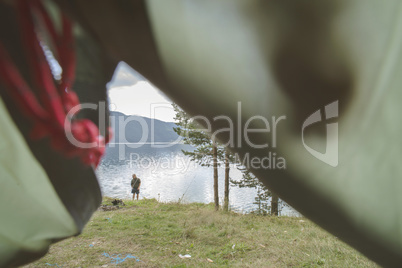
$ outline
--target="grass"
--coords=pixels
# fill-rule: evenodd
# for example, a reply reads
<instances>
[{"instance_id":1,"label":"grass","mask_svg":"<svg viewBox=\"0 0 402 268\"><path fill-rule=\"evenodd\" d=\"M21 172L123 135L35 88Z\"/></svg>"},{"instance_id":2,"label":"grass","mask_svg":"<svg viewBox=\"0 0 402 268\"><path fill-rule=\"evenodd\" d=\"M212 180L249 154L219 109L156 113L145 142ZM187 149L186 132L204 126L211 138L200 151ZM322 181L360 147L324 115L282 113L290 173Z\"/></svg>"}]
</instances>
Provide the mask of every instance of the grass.
<instances>
[{"instance_id":1,"label":"grass","mask_svg":"<svg viewBox=\"0 0 402 268\"><path fill-rule=\"evenodd\" d=\"M56 264L60 267L207 267L213 266L224 267L378 267L378 266L333 236L324 231L305 218L260 216L251 214L245 215L233 213L215 212L212 205L198 204L159 203L153 199L138 201L125 201L126 206L118 210L105 212L101 211L96 212L80 236L65 240L53 245L45 257L25 267L49 267ZM111 259L103 254L120 254L121 259L130 254L140 260L129 258L118 264L111 263ZM190 254L191 258L181 259L178 254ZM105 198L104 203L108 203L111 199Z\"/></svg>"}]
</instances>

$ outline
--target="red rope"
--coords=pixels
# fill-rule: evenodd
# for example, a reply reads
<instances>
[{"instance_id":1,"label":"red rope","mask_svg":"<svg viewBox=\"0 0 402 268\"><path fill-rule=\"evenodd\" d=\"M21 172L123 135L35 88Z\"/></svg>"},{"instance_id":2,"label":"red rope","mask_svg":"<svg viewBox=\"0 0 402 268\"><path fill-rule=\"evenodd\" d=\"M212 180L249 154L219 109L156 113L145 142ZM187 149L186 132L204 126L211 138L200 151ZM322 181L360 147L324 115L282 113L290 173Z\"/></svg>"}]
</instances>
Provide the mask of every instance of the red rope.
<instances>
[{"instance_id":1,"label":"red rope","mask_svg":"<svg viewBox=\"0 0 402 268\"><path fill-rule=\"evenodd\" d=\"M34 29L35 22L32 16L31 11L33 8L31 1L21 0L17 0L18 12L18 16L22 29L22 40L25 44L25 48L29 61L30 68L35 86L39 90L41 99L46 109L57 125L64 125L64 111L61 109L62 105L60 96L57 91L50 68L36 34L35 27Z\"/></svg>"},{"instance_id":2,"label":"red rope","mask_svg":"<svg viewBox=\"0 0 402 268\"><path fill-rule=\"evenodd\" d=\"M44 122L48 120L48 116L47 113L36 100L35 96L27 84L21 76L18 70L11 60L2 44L0 42L0 76L2 81L9 90L10 95L14 99L21 110L23 110L24 114L28 116L37 122Z\"/></svg>"},{"instance_id":3,"label":"red rope","mask_svg":"<svg viewBox=\"0 0 402 268\"><path fill-rule=\"evenodd\" d=\"M68 111L75 106L80 104L77 95L71 90L75 77L75 71L76 59L74 49L74 40L72 30L72 26L70 21L63 13L62 18L63 34L64 38L60 45L60 60L63 67L64 65L63 74L63 78L61 83L59 87L59 91L62 97L64 106L66 109Z\"/></svg>"},{"instance_id":4,"label":"red rope","mask_svg":"<svg viewBox=\"0 0 402 268\"><path fill-rule=\"evenodd\" d=\"M33 91L22 77L1 43L0 44L0 79L24 115L31 119L33 123L33 130L30 137L37 139L49 136L52 148L61 152L68 157L79 156L84 164L97 166L105 150L105 145L108 141L111 134L107 135L107 142L99 133L99 129L92 121L85 119L69 121L65 119L68 111L80 104L77 95L71 88L75 78L75 71L76 59L74 51L74 41L71 21L62 13L62 28L61 35L58 34L50 18L42 4L39 0L17 0L18 18L20 22L22 38L35 88L39 91L39 95L44 107L38 102ZM63 70L63 74L59 86L56 87L52 74L41 44L37 36L36 28L41 21L55 46L59 62ZM69 130L73 137L81 143L90 144L91 148L79 148L70 143L65 134ZM34 17L32 11L36 10L38 17Z\"/></svg>"}]
</instances>

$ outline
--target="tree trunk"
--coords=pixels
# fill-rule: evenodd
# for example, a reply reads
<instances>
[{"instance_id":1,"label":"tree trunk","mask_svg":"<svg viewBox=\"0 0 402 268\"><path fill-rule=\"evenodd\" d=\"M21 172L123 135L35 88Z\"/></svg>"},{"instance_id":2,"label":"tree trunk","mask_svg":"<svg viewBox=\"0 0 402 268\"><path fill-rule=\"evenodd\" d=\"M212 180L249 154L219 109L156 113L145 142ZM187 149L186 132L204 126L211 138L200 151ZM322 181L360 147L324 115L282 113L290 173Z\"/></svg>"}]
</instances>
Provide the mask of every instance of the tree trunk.
<instances>
[{"instance_id":1,"label":"tree trunk","mask_svg":"<svg viewBox=\"0 0 402 268\"><path fill-rule=\"evenodd\" d=\"M225 182L224 199L224 208L223 206L224 211L228 211L229 209L229 173L230 169L229 164L228 152L226 150L225 153Z\"/></svg>"},{"instance_id":2,"label":"tree trunk","mask_svg":"<svg viewBox=\"0 0 402 268\"><path fill-rule=\"evenodd\" d=\"M278 205L279 198L275 193L271 192L271 215L276 216L280 215L279 214Z\"/></svg>"},{"instance_id":3,"label":"tree trunk","mask_svg":"<svg viewBox=\"0 0 402 268\"><path fill-rule=\"evenodd\" d=\"M219 209L219 203L218 186L218 172L217 153L217 149L216 144L214 139L213 141L213 161L214 179L214 194L215 210L218 211Z\"/></svg>"}]
</instances>

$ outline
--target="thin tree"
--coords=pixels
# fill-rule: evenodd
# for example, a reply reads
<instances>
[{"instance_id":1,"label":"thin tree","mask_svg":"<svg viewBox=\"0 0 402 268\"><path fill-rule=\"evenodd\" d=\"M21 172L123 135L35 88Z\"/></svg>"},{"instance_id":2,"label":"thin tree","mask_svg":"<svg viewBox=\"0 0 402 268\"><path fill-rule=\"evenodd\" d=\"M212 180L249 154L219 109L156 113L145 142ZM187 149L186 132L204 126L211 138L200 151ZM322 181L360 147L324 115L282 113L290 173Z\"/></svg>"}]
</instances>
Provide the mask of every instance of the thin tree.
<instances>
[{"instance_id":1,"label":"thin tree","mask_svg":"<svg viewBox=\"0 0 402 268\"><path fill-rule=\"evenodd\" d=\"M228 211L229 209L229 187L230 179L229 174L230 170L229 161L229 153L226 149L225 152L224 156L225 168L225 180L224 199L223 211Z\"/></svg>"},{"instance_id":2,"label":"thin tree","mask_svg":"<svg viewBox=\"0 0 402 268\"><path fill-rule=\"evenodd\" d=\"M279 207L278 202L279 204L279 199L278 195L277 195L273 192L271 192L271 215L278 216L279 214L279 209L278 209Z\"/></svg>"},{"instance_id":3,"label":"thin tree","mask_svg":"<svg viewBox=\"0 0 402 268\"><path fill-rule=\"evenodd\" d=\"M175 120L177 127L174 128L174 131L179 135L183 137L183 142L192 146L195 148L193 151L189 151L183 150L181 151L187 156L189 156L191 161L194 161L202 166L213 166L214 173L213 177L214 181L214 196L215 210L219 209L218 175L218 167L219 165L218 160L222 154L220 149L219 151L215 141L211 140L210 136L204 131L202 131L202 127L196 122L192 120L190 116L186 113L177 105L173 103L173 107L176 113Z\"/></svg>"},{"instance_id":4,"label":"thin tree","mask_svg":"<svg viewBox=\"0 0 402 268\"><path fill-rule=\"evenodd\" d=\"M218 155L216 142L217 141L213 140L213 164L214 190L214 194L215 210L218 211L219 209L219 202L218 185L218 158L217 153Z\"/></svg>"}]
</instances>

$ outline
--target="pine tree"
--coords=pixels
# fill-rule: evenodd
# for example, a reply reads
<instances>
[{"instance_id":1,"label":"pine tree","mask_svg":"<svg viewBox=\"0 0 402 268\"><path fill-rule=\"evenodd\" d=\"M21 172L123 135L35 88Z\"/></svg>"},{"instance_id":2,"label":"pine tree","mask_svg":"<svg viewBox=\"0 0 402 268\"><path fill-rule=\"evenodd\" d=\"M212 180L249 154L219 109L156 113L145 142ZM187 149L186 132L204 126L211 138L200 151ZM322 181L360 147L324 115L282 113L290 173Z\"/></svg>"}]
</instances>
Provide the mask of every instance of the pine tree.
<instances>
[{"instance_id":1,"label":"pine tree","mask_svg":"<svg viewBox=\"0 0 402 268\"><path fill-rule=\"evenodd\" d=\"M246 187L253 188L257 188L257 195L254 204L258 205L257 213L265 215L265 214L269 214L274 216L278 216L281 209L279 209L279 204L286 205L283 201L279 200L278 196L272 192L248 170L242 167L239 167L243 174L242 180L239 181L231 180L231 183L241 188ZM271 199L271 205L267 202Z\"/></svg>"},{"instance_id":2,"label":"pine tree","mask_svg":"<svg viewBox=\"0 0 402 268\"><path fill-rule=\"evenodd\" d=\"M280 201L277 195L273 193L250 172L244 168L238 167L243 173L243 177L241 181L231 180L229 175L230 169L230 163L235 163L236 159L230 152L216 141L212 140L208 133L204 131L202 127L197 122L193 121L191 117L176 104L172 104L176 115L174 119L177 126L173 129L177 134L183 137L183 142L196 148L192 151L181 150L184 154L197 163L202 166L213 166L214 171L213 175L214 183L214 196L215 210L219 210L218 179L218 169L220 162L224 163L225 169L225 180L224 199L223 210L228 212L229 206L229 187L231 183L240 187L253 187L257 189L257 196L254 203L258 205L258 214L268 214L278 216L280 211L279 206ZM271 198L271 206L267 204Z\"/></svg>"},{"instance_id":3,"label":"pine tree","mask_svg":"<svg viewBox=\"0 0 402 268\"><path fill-rule=\"evenodd\" d=\"M214 172L214 196L215 210L219 209L218 177L218 167L219 165L218 160L222 158L223 150L219 148L216 142L212 140L208 134L204 131L203 131L201 126L197 122L193 121L189 115L183 111L180 107L173 103L173 107L176 113L175 120L177 127L174 128L174 131L179 135L183 137L183 142L186 144L192 145L196 150L190 151L181 150L185 155L190 157L191 160L194 161L202 166L213 166Z\"/></svg>"}]
</instances>

